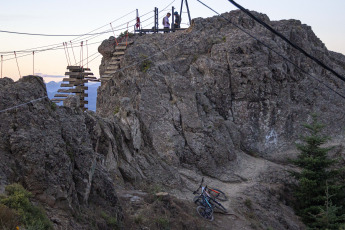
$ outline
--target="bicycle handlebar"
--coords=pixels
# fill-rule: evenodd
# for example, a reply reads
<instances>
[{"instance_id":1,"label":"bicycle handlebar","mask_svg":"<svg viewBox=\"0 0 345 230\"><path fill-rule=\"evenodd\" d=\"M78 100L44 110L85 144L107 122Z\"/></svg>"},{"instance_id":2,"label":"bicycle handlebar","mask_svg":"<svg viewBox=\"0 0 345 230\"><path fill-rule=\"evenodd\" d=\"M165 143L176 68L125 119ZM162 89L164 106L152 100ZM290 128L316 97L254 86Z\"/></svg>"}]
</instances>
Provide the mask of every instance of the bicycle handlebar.
<instances>
[{"instance_id":1,"label":"bicycle handlebar","mask_svg":"<svg viewBox=\"0 0 345 230\"><path fill-rule=\"evenodd\" d=\"M193 193L193 194L197 194L198 190L201 188L204 181L204 177L203 176L201 182L199 186ZM207 186L206 185L206 187L207 187Z\"/></svg>"}]
</instances>

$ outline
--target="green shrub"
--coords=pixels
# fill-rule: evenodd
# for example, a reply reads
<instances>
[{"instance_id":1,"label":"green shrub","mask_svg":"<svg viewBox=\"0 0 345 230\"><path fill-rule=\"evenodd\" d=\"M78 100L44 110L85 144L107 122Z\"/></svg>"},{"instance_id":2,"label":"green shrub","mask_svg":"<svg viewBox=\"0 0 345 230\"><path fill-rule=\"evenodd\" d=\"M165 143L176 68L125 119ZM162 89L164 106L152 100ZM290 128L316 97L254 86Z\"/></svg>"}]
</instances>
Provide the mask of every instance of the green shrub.
<instances>
[{"instance_id":1,"label":"green shrub","mask_svg":"<svg viewBox=\"0 0 345 230\"><path fill-rule=\"evenodd\" d=\"M155 222L160 229L162 229L166 230L170 229L170 223L168 219L163 217L158 217L160 218L155 219Z\"/></svg>"},{"instance_id":2,"label":"green shrub","mask_svg":"<svg viewBox=\"0 0 345 230\"><path fill-rule=\"evenodd\" d=\"M7 206L10 209L14 211L19 214L21 224L25 226L27 230L35 229L36 230L46 230L53 229L50 221L46 216L44 211L40 208L33 205L30 201L31 193L24 189L21 185L17 184L13 184L6 186L5 191L7 195L0 197L0 204Z\"/></svg>"},{"instance_id":3,"label":"green shrub","mask_svg":"<svg viewBox=\"0 0 345 230\"><path fill-rule=\"evenodd\" d=\"M116 215L115 217L110 216L106 213L102 211L101 213L101 217L106 221L107 225L113 228L114 229L119 229L119 224L117 220L117 219Z\"/></svg>"},{"instance_id":4,"label":"green shrub","mask_svg":"<svg viewBox=\"0 0 345 230\"><path fill-rule=\"evenodd\" d=\"M118 112L119 114L120 109L119 105L118 107L117 105L114 110L114 114L115 116Z\"/></svg>"},{"instance_id":5,"label":"green shrub","mask_svg":"<svg viewBox=\"0 0 345 230\"><path fill-rule=\"evenodd\" d=\"M56 103L52 102L51 103L51 109L54 111L56 111L57 107Z\"/></svg>"},{"instance_id":6,"label":"green shrub","mask_svg":"<svg viewBox=\"0 0 345 230\"><path fill-rule=\"evenodd\" d=\"M120 33L120 36L119 34L118 39L122 38L127 36L127 33L129 38L130 38L134 36L134 33L128 32L128 30L125 31Z\"/></svg>"},{"instance_id":7,"label":"green shrub","mask_svg":"<svg viewBox=\"0 0 345 230\"><path fill-rule=\"evenodd\" d=\"M152 63L148 58L146 55L141 55L142 60L143 59L140 65L140 70L145 73L146 73L149 68L151 67Z\"/></svg>"}]
</instances>

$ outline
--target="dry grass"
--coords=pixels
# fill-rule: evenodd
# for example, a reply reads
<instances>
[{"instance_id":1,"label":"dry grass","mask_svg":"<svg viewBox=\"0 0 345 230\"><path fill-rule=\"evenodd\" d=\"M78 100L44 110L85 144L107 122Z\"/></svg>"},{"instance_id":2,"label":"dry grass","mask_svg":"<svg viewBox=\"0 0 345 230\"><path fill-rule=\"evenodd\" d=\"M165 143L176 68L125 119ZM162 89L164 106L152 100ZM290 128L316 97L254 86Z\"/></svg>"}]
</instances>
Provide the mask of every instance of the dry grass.
<instances>
[{"instance_id":1,"label":"dry grass","mask_svg":"<svg viewBox=\"0 0 345 230\"><path fill-rule=\"evenodd\" d=\"M11 209L4 205L1 205L0 203L0 229L5 230L11 230L16 229L17 226L19 226L20 218L17 212Z\"/></svg>"}]
</instances>

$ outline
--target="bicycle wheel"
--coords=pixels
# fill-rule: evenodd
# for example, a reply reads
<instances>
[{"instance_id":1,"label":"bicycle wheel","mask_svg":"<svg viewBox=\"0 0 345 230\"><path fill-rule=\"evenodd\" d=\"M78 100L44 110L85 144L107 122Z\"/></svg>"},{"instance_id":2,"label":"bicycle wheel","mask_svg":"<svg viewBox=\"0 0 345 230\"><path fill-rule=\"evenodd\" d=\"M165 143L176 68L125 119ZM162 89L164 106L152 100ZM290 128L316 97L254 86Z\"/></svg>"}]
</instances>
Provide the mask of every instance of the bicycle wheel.
<instances>
[{"instance_id":1,"label":"bicycle wheel","mask_svg":"<svg viewBox=\"0 0 345 230\"><path fill-rule=\"evenodd\" d=\"M195 196L193 199L193 201L196 205L201 206L203 205L202 198L200 195L199 196Z\"/></svg>"},{"instance_id":2,"label":"bicycle wheel","mask_svg":"<svg viewBox=\"0 0 345 230\"><path fill-rule=\"evenodd\" d=\"M221 201L227 201L228 199L224 192L220 191L222 190L212 188L208 188L208 192L212 197Z\"/></svg>"},{"instance_id":3,"label":"bicycle wheel","mask_svg":"<svg viewBox=\"0 0 345 230\"><path fill-rule=\"evenodd\" d=\"M214 219L213 213L213 209L211 208L207 208L204 206L198 206L196 209L199 215L205 219L209 221L213 221Z\"/></svg>"}]
</instances>

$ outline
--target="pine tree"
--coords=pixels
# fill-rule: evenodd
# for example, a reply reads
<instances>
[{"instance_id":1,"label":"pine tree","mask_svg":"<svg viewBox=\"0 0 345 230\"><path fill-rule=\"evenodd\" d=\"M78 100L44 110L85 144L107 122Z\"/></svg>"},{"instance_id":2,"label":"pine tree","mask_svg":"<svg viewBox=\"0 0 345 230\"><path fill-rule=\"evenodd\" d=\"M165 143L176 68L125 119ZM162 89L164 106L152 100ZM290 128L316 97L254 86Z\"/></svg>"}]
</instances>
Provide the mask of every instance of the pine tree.
<instances>
[{"instance_id":1,"label":"pine tree","mask_svg":"<svg viewBox=\"0 0 345 230\"><path fill-rule=\"evenodd\" d=\"M339 174L338 170L334 169L334 165L337 161L329 158L328 153L332 148L321 147L330 139L326 136L321 135L321 132L324 127L324 125L318 122L316 115L312 115L313 121L309 124L305 124L304 126L308 131L310 135L302 137L303 144L297 144L297 147L300 152L297 159L292 161L293 164L301 168L301 171L292 173L294 177L298 180L298 184L294 189L294 194L296 201L295 208L297 215L301 216L304 223L311 229L339 229L340 223L344 223L342 217L345 212L341 205L344 200L343 187L344 189L344 183L340 183L337 180Z\"/></svg>"}]
</instances>

